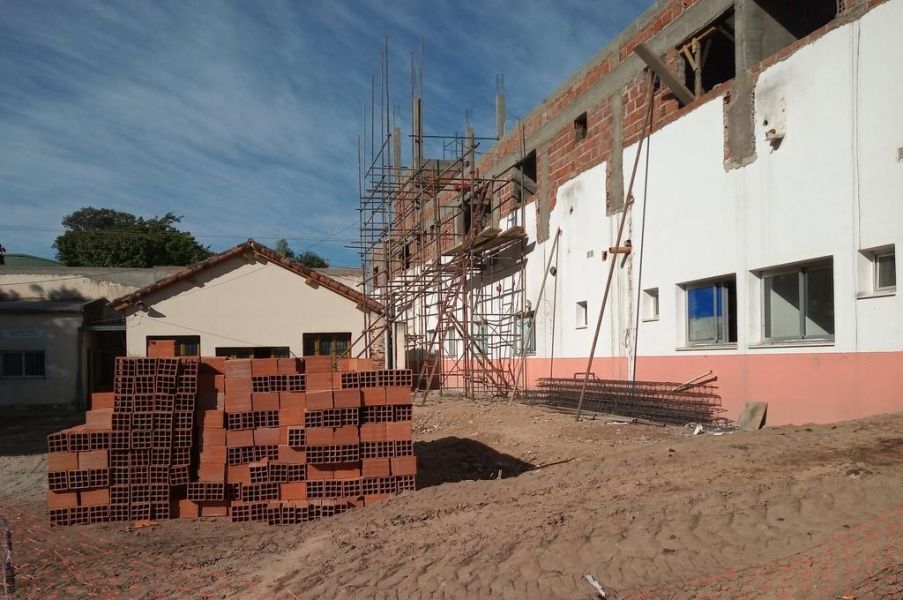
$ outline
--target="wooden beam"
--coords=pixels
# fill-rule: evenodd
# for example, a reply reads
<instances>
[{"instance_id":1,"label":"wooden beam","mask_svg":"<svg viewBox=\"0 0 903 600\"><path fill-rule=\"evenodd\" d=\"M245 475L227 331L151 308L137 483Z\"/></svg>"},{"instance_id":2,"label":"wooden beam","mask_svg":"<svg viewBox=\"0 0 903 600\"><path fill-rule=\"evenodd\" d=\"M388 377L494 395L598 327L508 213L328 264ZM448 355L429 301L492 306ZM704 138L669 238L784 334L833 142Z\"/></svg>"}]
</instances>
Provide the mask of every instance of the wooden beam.
<instances>
[{"instance_id":1,"label":"wooden beam","mask_svg":"<svg viewBox=\"0 0 903 600\"><path fill-rule=\"evenodd\" d=\"M639 42L634 51L659 77L671 90L674 95L682 104L686 105L692 102L696 97L668 68L655 54L653 54L645 44Z\"/></svg>"}]
</instances>

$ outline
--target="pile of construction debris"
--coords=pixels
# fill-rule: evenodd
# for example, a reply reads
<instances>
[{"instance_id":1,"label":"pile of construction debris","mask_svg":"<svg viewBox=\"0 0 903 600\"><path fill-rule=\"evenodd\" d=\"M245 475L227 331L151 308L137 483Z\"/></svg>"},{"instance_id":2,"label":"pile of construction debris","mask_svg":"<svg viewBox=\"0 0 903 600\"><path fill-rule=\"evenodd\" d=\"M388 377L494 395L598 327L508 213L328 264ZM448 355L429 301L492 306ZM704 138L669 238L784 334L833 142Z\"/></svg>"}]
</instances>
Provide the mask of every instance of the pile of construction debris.
<instances>
[{"instance_id":1,"label":"pile of construction debris","mask_svg":"<svg viewBox=\"0 0 903 600\"><path fill-rule=\"evenodd\" d=\"M234 522L263 521L272 524L295 524L383 500L391 494L415 489L416 464L411 431L411 372L406 370L374 370L371 360L322 357L289 359L153 358L117 358L114 393L92 395L92 409L87 412L85 424L49 435L48 441L48 508L52 525L71 525L113 521L133 521L174 517L229 516Z\"/></svg>"}]
</instances>

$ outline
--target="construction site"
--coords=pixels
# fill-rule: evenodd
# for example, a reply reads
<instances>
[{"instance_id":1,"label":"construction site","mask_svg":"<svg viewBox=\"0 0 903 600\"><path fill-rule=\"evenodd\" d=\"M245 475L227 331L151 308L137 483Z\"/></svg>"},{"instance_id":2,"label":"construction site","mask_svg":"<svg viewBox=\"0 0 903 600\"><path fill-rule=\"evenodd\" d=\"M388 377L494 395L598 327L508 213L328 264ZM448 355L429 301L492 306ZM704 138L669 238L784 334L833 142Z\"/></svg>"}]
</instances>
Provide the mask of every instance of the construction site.
<instances>
[{"instance_id":1,"label":"construction site","mask_svg":"<svg viewBox=\"0 0 903 600\"><path fill-rule=\"evenodd\" d=\"M459 132L434 132L424 86L429 42L410 52L409 87L399 94L387 38L363 110L357 160L360 276L340 276L297 265L253 240L120 294L103 308L121 320L123 351L115 357L107 392L88 388L84 411L22 411L0 421L0 549L6 598L748 598L903 599L903 300L896 295L895 244L903 241L903 120L891 99L901 98L903 0L658 0L524 118L507 118L504 77L496 79L495 132L477 132L469 111ZM78 331L101 336L86 318Z\"/></svg>"}]
</instances>

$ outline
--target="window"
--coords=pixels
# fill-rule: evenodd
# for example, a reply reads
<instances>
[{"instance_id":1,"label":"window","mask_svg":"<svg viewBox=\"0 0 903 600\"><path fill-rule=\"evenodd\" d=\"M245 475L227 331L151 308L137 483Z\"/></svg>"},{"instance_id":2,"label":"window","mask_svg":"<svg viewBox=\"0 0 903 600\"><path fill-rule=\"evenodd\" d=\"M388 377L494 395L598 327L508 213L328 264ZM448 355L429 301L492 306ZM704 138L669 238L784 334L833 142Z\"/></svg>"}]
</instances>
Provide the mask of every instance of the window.
<instances>
[{"instance_id":1,"label":"window","mask_svg":"<svg viewBox=\"0 0 903 600\"><path fill-rule=\"evenodd\" d=\"M588 129L588 122L587 113L585 112L575 119L573 124L574 128L574 137L576 142L580 142L586 138Z\"/></svg>"},{"instance_id":2,"label":"window","mask_svg":"<svg viewBox=\"0 0 903 600\"><path fill-rule=\"evenodd\" d=\"M719 84L735 78L735 55L734 12L732 8L719 17L716 21L695 34L677 48L684 64L684 82L687 88L697 96L704 94Z\"/></svg>"},{"instance_id":3,"label":"window","mask_svg":"<svg viewBox=\"0 0 903 600\"><path fill-rule=\"evenodd\" d=\"M892 248L890 252L876 253L873 260L874 264L874 287L875 291L888 291L895 290L896 282L895 251Z\"/></svg>"},{"instance_id":4,"label":"window","mask_svg":"<svg viewBox=\"0 0 903 600\"><path fill-rule=\"evenodd\" d=\"M587 327L588 321L587 305L587 301L579 301L576 305L576 328L583 328Z\"/></svg>"},{"instance_id":5,"label":"window","mask_svg":"<svg viewBox=\"0 0 903 600\"><path fill-rule=\"evenodd\" d=\"M478 319L472 322L472 332L473 344L476 351L486 355L488 351L488 325L486 321Z\"/></svg>"},{"instance_id":6,"label":"window","mask_svg":"<svg viewBox=\"0 0 903 600\"><path fill-rule=\"evenodd\" d=\"M44 351L4 351L2 354L2 378L38 378L45 377L45 355Z\"/></svg>"},{"instance_id":7,"label":"window","mask_svg":"<svg viewBox=\"0 0 903 600\"><path fill-rule=\"evenodd\" d=\"M528 312L516 315L517 339L517 343L516 350L518 354L534 354L536 349L535 324L535 314L532 310Z\"/></svg>"},{"instance_id":8,"label":"window","mask_svg":"<svg viewBox=\"0 0 903 600\"><path fill-rule=\"evenodd\" d=\"M703 345L735 343L737 339L736 306L736 279L733 277L724 279L685 285L687 314L687 345Z\"/></svg>"},{"instance_id":9,"label":"window","mask_svg":"<svg viewBox=\"0 0 903 600\"><path fill-rule=\"evenodd\" d=\"M229 358L290 358L290 351L288 347L215 347L215 356Z\"/></svg>"},{"instance_id":10,"label":"window","mask_svg":"<svg viewBox=\"0 0 903 600\"><path fill-rule=\"evenodd\" d=\"M307 333L303 334L303 352L304 356L342 356L346 354L350 351L351 343L351 332L343 332L339 333Z\"/></svg>"},{"instance_id":11,"label":"window","mask_svg":"<svg viewBox=\"0 0 903 600\"><path fill-rule=\"evenodd\" d=\"M832 263L816 263L769 274L763 275L764 291L764 336L767 341L814 339L834 339L833 268Z\"/></svg>"},{"instance_id":12,"label":"window","mask_svg":"<svg viewBox=\"0 0 903 600\"><path fill-rule=\"evenodd\" d=\"M649 321L657 320L659 317L659 292L658 288L652 288L643 291L643 302L644 320Z\"/></svg>"},{"instance_id":13,"label":"window","mask_svg":"<svg viewBox=\"0 0 903 600\"><path fill-rule=\"evenodd\" d=\"M457 331L453 326L445 330L444 351L447 357L457 357L458 353L457 335Z\"/></svg>"},{"instance_id":14,"label":"window","mask_svg":"<svg viewBox=\"0 0 903 600\"><path fill-rule=\"evenodd\" d=\"M146 336L146 356L200 356L200 336Z\"/></svg>"}]
</instances>

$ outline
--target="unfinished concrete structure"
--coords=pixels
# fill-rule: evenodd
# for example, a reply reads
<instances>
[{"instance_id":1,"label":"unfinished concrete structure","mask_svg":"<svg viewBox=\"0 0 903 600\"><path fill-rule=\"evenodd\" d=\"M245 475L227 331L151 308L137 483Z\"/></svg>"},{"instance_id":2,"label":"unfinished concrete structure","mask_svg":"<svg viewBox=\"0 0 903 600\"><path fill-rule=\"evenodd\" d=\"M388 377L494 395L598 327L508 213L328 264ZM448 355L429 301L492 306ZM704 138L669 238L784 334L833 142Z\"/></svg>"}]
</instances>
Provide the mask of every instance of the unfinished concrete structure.
<instances>
[{"instance_id":1,"label":"unfinished concrete structure","mask_svg":"<svg viewBox=\"0 0 903 600\"><path fill-rule=\"evenodd\" d=\"M422 385L462 386L470 393L509 394L546 376L571 377L586 370L610 260L618 260L591 372L600 378L684 381L712 370L729 416L736 417L746 400L767 400L769 423L841 420L902 408L903 302L896 295L895 245L903 239L903 125L895 100L903 93L903 80L892 74L903 61L895 33L903 24L903 2L817 0L789 3L766 0L660 0L515 127L479 156L475 134L447 138L456 156L442 160L424 158L421 99L414 85L411 166L401 166L398 130L390 130L386 108L362 174L362 252L366 292L386 305L388 322L368 330L373 341L389 326L391 343L403 348ZM626 203L622 243L616 244ZM624 198L633 179L633 198Z\"/></svg>"}]
</instances>

